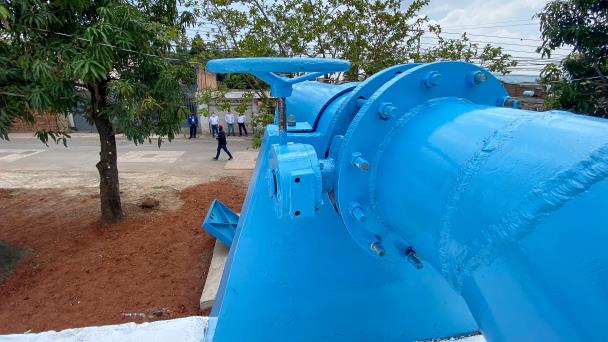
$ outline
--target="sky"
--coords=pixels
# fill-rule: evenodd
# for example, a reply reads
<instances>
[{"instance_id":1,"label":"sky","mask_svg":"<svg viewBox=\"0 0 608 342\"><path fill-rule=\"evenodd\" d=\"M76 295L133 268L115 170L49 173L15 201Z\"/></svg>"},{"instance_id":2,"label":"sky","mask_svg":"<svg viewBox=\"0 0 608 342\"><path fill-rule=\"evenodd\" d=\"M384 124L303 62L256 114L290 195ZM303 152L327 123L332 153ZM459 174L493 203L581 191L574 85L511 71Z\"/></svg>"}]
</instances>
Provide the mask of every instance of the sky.
<instances>
[{"instance_id":1,"label":"sky","mask_svg":"<svg viewBox=\"0 0 608 342\"><path fill-rule=\"evenodd\" d=\"M431 0L429 5L421 10L421 13L427 15L432 22L440 24L446 37L456 37L464 32L468 34L470 39L483 45L490 43L495 46L501 46L508 53L519 61L519 65L511 69L513 74L537 75L544 64L549 62L541 59L541 55L535 52L536 47L540 45L540 31L538 19L533 19L534 14L542 10L550 0ZM552 56L552 61L560 61L568 52L568 48L555 52ZM404 8L411 1L403 1ZM431 43L431 37L422 40Z\"/></svg>"}]
</instances>

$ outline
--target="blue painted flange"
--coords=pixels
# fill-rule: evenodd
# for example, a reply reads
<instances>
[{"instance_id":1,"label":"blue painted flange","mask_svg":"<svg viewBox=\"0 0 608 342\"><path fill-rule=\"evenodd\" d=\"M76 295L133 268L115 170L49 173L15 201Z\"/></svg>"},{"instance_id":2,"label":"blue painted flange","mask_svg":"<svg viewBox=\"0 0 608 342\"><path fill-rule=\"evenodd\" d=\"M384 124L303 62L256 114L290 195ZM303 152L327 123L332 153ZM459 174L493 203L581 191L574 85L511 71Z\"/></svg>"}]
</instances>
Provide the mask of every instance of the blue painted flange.
<instances>
[{"instance_id":1,"label":"blue painted flange","mask_svg":"<svg viewBox=\"0 0 608 342\"><path fill-rule=\"evenodd\" d=\"M420 64L403 64L384 69L373 75L361 83L350 92L347 99L340 105L328 126L327 130L326 139L330 139L336 136L345 134L350 123L358 112L372 95L379 88L393 78ZM327 151L329 151L330 141L327 141Z\"/></svg>"},{"instance_id":2,"label":"blue painted flange","mask_svg":"<svg viewBox=\"0 0 608 342\"><path fill-rule=\"evenodd\" d=\"M383 221L375 207L376 170L378 158L382 151L382 144L387 134L406 122L416 111L416 107L434 98L449 97L458 97L475 103L495 106L498 99L507 95L500 82L491 74L485 70L470 63L456 62L438 62L413 67L396 76L379 88L365 103L351 123L341 145L337 160L335 189L337 203L343 220L354 240L363 248L373 254L393 259L405 259L409 244L403 238L392 233ZM476 73L482 73L486 80L478 84L472 84L466 80Z\"/></svg>"}]
</instances>

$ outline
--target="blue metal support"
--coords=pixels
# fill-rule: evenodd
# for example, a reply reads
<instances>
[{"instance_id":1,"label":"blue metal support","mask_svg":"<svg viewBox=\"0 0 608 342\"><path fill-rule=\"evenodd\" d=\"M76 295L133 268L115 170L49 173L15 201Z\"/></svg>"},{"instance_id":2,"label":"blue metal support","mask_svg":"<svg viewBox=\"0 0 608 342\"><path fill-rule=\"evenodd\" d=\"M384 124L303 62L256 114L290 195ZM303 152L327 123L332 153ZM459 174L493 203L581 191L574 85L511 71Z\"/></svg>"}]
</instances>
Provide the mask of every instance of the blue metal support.
<instances>
[{"instance_id":1,"label":"blue metal support","mask_svg":"<svg viewBox=\"0 0 608 342\"><path fill-rule=\"evenodd\" d=\"M201 227L211 234L213 236L224 243L226 246L230 247L234 238L235 233L239 218L232 210L215 198L211 205Z\"/></svg>"},{"instance_id":2,"label":"blue metal support","mask_svg":"<svg viewBox=\"0 0 608 342\"><path fill-rule=\"evenodd\" d=\"M559 111L539 112L522 111L492 74L472 64L456 62L396 66L382 71L363 82L332 86L308 81L289 88L288 95L281 86L274 86L308 129L284 130L276 125L268 125L210 321L207 341L409 341L456 336L480 330L488 341L608 341L608 332L603 328L608 321L608 251L604 247L608 234L608 121ZM343 64L284 59L244 60L210 61L215 71L260 73L285 72L330 72ZM271 84L277 80L263 75Z\"/></svg>"}]
</instances>

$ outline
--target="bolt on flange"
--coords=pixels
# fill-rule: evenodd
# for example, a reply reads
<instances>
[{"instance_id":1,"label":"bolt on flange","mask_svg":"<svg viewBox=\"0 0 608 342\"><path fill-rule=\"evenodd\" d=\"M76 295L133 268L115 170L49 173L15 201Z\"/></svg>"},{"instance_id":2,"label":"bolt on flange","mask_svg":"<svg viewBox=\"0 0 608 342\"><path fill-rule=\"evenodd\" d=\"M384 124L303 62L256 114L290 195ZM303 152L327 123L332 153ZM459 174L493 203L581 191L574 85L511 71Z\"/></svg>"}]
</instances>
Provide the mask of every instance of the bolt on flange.
<instances>
[{"instance_id":1,"label":"bolt on flange","mask_svg":"<svg viewBox=\"0 0 608 342\"><path fill-rule=\"evenodd\" d=\"M427 88L431 88L436 86L438 85L441 78L441 74L439 72L435 71L431 71L426 74L426 75L423 81L423 83Z\"/></svg>"},{"instance_id":2,"label":"bolt on flange","mask_svg":"<svg viewBox=\"0 0 608 342\"><path fill-rule=\"evenodd\" d=\"M395 112L397 108L390 102L385 102L380 104L378 111L378 117L382 120L387 120L394 116L394 112Z\"/></svg>"},{"instance_id":3,"label":"bolt on flange","mask_svg":"<svg viewBox=\"0 0 608 342\"><path fill-rule=\"evenodd\" d=\"M361 203L355 202L350 205L350 209L349 211L352 217L359 222L362 223L366 221L367 217L363 209L360 204Z\"/></svg>"},{"instance_id":4,"label":"bolt on flange","mask_svg":"<svg viewBox=\"0 0 608 342\"><path fill-rule=\"evenodd\" d=\"M369 162L365 159L363 158L361 153L359 152L353 152L351 156L351 164L361 170L365 171L369 170Z\"/></svg>"},{"instance_id":5,"label":"bolt on flange","mask_svg":"<svg viewBox=\"0 0 608 342\"><path fill-rule=\"evenodd\" d=\"M379 256L382 257L386 254L382 244L378 241L370 244L370 249L374 252Z\"/></svg>"}]
</instances>

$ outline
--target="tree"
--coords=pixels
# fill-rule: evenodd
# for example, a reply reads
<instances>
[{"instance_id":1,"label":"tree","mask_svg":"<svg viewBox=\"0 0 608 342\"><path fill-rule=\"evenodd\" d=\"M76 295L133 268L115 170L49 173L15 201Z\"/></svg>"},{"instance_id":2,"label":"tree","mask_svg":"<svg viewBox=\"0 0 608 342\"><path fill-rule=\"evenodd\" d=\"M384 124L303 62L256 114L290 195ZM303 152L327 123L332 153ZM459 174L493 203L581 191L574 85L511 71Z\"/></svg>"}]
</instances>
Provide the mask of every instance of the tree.
<instances>
[{"instance_id":1,"label":"tree","mask_svg":"<svg viewBox=\"0 0 608 342\"><path fill-rule=\"evenodd\" d=\"M550 57L554 50L561 47L573 47L573 52L559 64L548 64L541 73L541 82L547 85L548 91L545 105L550 108L561 108L577 112L606 117L608 116L608 63L608 2L604 0L560 0L548 3L543 10L536 15L540 20L541 26L542 46L537 50L542 53L544 57Z\"/></svg>"},{"instance_id":2,"label":"tree","mask_svg":"<svg viewBox=\"0 0 608 342\"><path fill-rule=\"evenodd\" d=\"M350 71L333 75L328 81L360 81L385 68L397 64L412 62L427 62L446 59L480 63L493 71L508 73L508 68L517 63L500 49L489 45L482 47L471 43L466 36L455 40L442 39L440 27L430 25L427 17L418 13L430 0L414 0L404 8L401 0L278 0L272 1L250 0L233 1L217 0L200 0L204 20L215 25L218 29L207 38L207 52L198 56L198 61L203 62L211 58L226 57L277 56L291 57L298 56L348 59L351 63ZM421 37L427 32L434 33L438 38L439 48L422 48ZM245 84L255 85L249 89L259 89L260 82L254 83L249 76L237 76L241 87ZM262 92L258 91L265 109L271 103ZM262 112L261 118L273 118L266 112ZM223 79L232 81L234 76ZM464 47L457 48L458 43Z\"/></svg>"},{"instance_id":3,"label":"tree","mask_svg":"<svg viewBox=\"0 0 608 342\"><path fill-rule=\"evenodd\" d=\"M194 75L192 67L176 56L175 51L183 41L183 26L193 23L190 15L178 14L175 0L156 0L142 1L110 0L86 1L4 0L0 5L0 105L0 137L6 139L8 127L17 118L33 123L36 114L41 112L63 115L80 101L87 104L88 120L96 126L100 140L100 161L96 164L100 178L101 219L103 223L113 223L122 219L115 134L118 129L130 140L139 145L157 135L159 147L164 137L173 138L180 129L180 124L187 110L183 105L185 86L191 83ZM40 131L36 133L44 142L69 137L68 132L54 132Z\"/></svg>"},{"instance_id":4,"label":"tree","mask_svg":"<svg viewBox=\"0 0 608 342\"><path fill-rule=\"evenodd\" d=\"M195 56L200 54L204 52L206 48L205 43L201 36L197 33L193 38L191 42L191 46L190 51L189 50L190 55Z\"/></svg>"},{"instance_id":5,"label":"tree","mask_svg":"<svg viewBox=\"0 0 608 342\"><path fill-rule=\"evenodd\" d=\"M436 34L437 44L418 54L414 54L415 60L421 60L425 62L431 62L439 60L459 60L471 63L475 63L493 72L499 72L505 74L510 72L509 68L518 65L517 61L512 59L511 55L504 53L501 47L493 47L490 43L481 47L478 43L471 42L466 33L463 33L460 38L454 39L446 39L441 36L441 28L438 26L431 26L429 31Z\"/></svg>"},{"instance_id":6,"label":"tree","mask_svg":"<svg viewBox=\"0 0 608 342\"><path fill-rule=\"evenodd\" d=\"M508 73L508 67L514 65L511 56L503 53L502 49L488 45L481 48L476 44L472 44L465 35L460 39L442 39L440 27L430 25L427 17L419 13L430 0L413 0L404 10L402 0L279 0L273 1L245 0L239 1L201 0L204 20L217 26L217 32L209 36L209 46L224 51L221 55L242 56L300 56L348 59L351 63L351 70L344 75L337 74L333 79L346 80L362 80L385 68L396 64L420 61L432 61L440 59L461 60L472 62L481 62L497 72ZM421 37L427 32L437 35L439 48L422 48ZM457 42L463 44L467 49L456 49Z\"/></svg>"}]
</instances>

